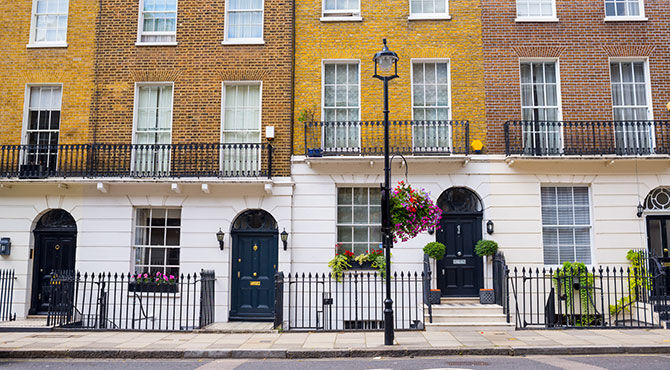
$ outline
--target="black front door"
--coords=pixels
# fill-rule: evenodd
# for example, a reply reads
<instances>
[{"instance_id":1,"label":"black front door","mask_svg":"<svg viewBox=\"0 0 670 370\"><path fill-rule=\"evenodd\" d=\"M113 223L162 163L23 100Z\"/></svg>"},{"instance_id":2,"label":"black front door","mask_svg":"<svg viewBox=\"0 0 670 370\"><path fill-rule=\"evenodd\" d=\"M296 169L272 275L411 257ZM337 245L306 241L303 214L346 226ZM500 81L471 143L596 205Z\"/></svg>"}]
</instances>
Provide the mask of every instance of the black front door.
<instances>
[{"instance_id":1,"label":"black front door","mask_svg":"<svg viewBox=\"0 0 670 370\"><path fill-rule=\"evenodd\" d=\"M75 266L76 232L34 231L35 239L34 262L32 292L30 314L47 314L50 295L49 286L52 272L60 270L74 270Z\"/></svg>"},{"instance_id":2,"label":"black front door","mask_svg":"<svg viewBox=\"0 0 670 370\"><path fill-rule=\"evenodd\" d=\"M670 216L647 216L647 226L648 248L651 255L658 257L665 271L665 292L670 292ZM649 267L655 268L652 263ZM654 292L658 294L666 294L664 293ZM657 274L654 270L653 274Z\"/></svg>"},{"instance_id":3,"label":"black front door","mask_svg":"<svg viewBox=\"0 0 670 370\"><path fill-rule=\"evenodd\" d=\"M483 278L483 271L482 258L476 255L474 251L474 245L482 238L482 221L481 216L459 216L445 215L442 219L436 237L438 242L443 243L446 247L446 252L444 258L437 262L437 284L443 296L452 297L475 297L479 295L479 290L482 286Z\"/></svg>"},{"instance_id":4,"label":"black front door","mask_svg":"<svg viewBox=\"0 0 670 370\"><path fill-rule=\"evenodd\" d=\"M278 234L274 232L267 233L249 232L234 232L232 236L233 242L232 284L230 320L271 321L274 317L274 276L277 271L278 251Z\"/></svg>"}]
</instances>

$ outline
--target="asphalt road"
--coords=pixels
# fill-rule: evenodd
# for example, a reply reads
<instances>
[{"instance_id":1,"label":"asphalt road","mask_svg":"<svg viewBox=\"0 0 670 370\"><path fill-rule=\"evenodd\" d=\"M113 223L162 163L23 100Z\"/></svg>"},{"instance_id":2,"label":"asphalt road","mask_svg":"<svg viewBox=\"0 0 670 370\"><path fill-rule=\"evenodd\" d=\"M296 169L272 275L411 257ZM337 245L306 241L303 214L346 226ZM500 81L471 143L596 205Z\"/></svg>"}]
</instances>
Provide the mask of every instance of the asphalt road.
<instances>
[{"instance_id":1,"label":"asphalt road","mask_svg":"<svg viewBox=\"0 0 670 370\"><path fill-rule=\"evenodd\" d=\"M19 369L108 369L112 370L127 369L148 370L157 369L164 370L221 369L250 370L254 369L271 370L280 369L299 370L344 369L348 370L367 369L395 369L402 370L419 369L423 370L452 369L511 369L516 370L531 369L535 370L554 369L583 369L587 370L604 369L642 369L646 370L663 369L670 369L670 356L660 355L608 355L606 356L561 356L495 357L435 357L402 359L382 358L310 360L48 360L0 360L0 370Z\"/></svg>"}]
</instances>

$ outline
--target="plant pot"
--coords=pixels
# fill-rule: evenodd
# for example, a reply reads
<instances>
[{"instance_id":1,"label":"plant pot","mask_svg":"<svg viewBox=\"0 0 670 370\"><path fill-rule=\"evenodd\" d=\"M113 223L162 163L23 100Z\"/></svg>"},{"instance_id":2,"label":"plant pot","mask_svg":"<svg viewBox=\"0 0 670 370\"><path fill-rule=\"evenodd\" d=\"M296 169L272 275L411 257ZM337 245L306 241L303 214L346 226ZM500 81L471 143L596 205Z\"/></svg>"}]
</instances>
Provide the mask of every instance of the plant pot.
<instances>
[{"instance_id":1,"label":"plant pot","mask_svg":"<svg viewBox=\"0 0 670 370\"><path fill-rule=\"evenodd\" d=\"M480 303L483 304L495 304L495 297L494 290L492 289L480 289L479 293L480 299Z\"/></svg>"},{"instance_id":2,"label":"plant pot","mask_svg":"<svg viewBox=\"0 0 670 370\"><path fill-rule=\"evenodd\" d=\"M178 284L158 284L151 282L139 282L133 281L129 283L128 288L129 292L144 293L178 293Z\"/></svg>"},{"instance_id":3,"label":"plant pot","mask_svg":"<svg viewBox=\"0 0 670 370\"><path fill-rule=\"evenodd\" d=\"M440 304L441 302L441 290L439 289L431 289L430 291L429 298L429 302L431 305Z\"/></svg>"}]
</instances>

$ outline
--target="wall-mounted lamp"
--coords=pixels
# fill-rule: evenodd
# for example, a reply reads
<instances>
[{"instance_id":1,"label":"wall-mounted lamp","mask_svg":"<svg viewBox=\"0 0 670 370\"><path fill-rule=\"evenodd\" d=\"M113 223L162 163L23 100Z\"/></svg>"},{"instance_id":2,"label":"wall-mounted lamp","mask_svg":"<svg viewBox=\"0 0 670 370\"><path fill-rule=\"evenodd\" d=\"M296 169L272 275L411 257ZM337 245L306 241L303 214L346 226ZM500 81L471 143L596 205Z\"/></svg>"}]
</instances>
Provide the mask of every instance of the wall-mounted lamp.
<instances>
[{"instance_id":1,"label":"wall-mounted lamp","mask_svg":"<svg viewBox=\"0 0 670 370\"><path fill-rule=\"evenodd\" d=\"M637 207L637 217L639 218L643 217L642 216L645 208L640 201Z\"/></svg>"},{"instance_id":2,"label":"wall-mounted lamp","mask_svg":"<svg viewBox=\"0 0 670 370\"><path fill-rule=\"evenodd\" d=\"M432 227L427 230L427 231L429 235L433 235L435 233L435 229Z\"/></svg>"},{"instance_id":3,"label":"wall-mounted lamp","mask_svg":"<svg viewBox=\"0 0 670 370\"><path fill-rule=\"evenodd\" d=\"M218 232L216 234L217 241L219 242L220 249L223 250L224 248L224 238L225 234L220 228Z\"/></svg>"},{"instance_id":4,"label":"wall-mounted lamp","mask_svg":"<svg viewBox=\"0 0 670 370\"><path fill-rule=\"evenodd\" d=\"M10 255L10 253L11 243L10 238L6 237L0 239L0 255Z\"/></svg>"},{"instance_id":5,"label":"wall-mounted lamp","mask_svg":"<svg viewBox=\"0 0 670 370\"><path fill-rule=\"evenodd\" d=\"M283 243L283 248L286 252L287 248L287 243L289 234L287 233L285 229L284 229L280 235L282 243Z\"/></svg>"},{"instance_id":6,"label":"wall-mounted lamp","mask_svg":"<svg viewBox=\"0 0 670 370\"><path fill-rule=\"evenodd\" d=\"M492 220L488 220L488 222L486 224L486 230L489 235L493 234L494 232L494 224Z\"/></svg>"},{"instance_id":7,"label":"wall-mounted lamp","mask_svg":"<svg viewBox=\"0 0 670 370\"><path fill-rule=\"evenodd\" d=\"M273 141L275 137L275 127L273 126L267 126L266 129L266 139L269 141Z\"/></svg>"}]
</instances>

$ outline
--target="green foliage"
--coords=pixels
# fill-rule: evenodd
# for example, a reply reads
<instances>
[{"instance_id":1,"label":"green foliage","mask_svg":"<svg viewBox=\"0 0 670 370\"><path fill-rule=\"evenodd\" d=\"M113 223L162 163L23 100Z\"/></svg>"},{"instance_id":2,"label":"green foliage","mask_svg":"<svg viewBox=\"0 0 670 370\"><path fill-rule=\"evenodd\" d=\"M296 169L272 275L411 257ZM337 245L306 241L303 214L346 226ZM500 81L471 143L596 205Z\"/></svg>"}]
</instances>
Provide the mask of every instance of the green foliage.
<instances>
[{"instance_id":1,"label":"green foliage","mask_svg":"<svg viewBox=\"0 0 670 370\"><path fill-rule=\"evenodd\" d=\"M317 109L316 105L312 106L313 107L303 109L300 113L298 119L298 121L302 123L309 122L314 122L315 120L316 113L315 113Z\"/></svg>"},{"instance_id":2,"label":"green foliage","mask_svg":"<svg viewBox=\"0 0 670 370\"><path fill-rule=\"evenodd\" d=\"M342 280L343 272L351 268L350 259L347 255L336 254L334 258L329 261L328 265L331 269L333 275L337 279L335 280L339 282Z\"/></svg>"},{"instance_id":3,"label":"green foliage","mask_svg":"<svg viewBox=\"0 0 670 370\"><path fill-rule=\"evenodd\" d=\"M431 258L435 259L436 260L440 260L443 258L446 251L446 247L444 244L437 242L430 242L423 248L423 252Z\"/></svg>"},{"instance_id":4,"label":"green foliage","mask_svg":"<svg viewBox=\"0 0 670 370\"><path fill-rule=\"evenodd\" d=\"M498 246L497 242L490 240L479 240L475 246L475 252L479 257L488 256L494 256L498 250Z\"/></svg>"},{"instance_id":5,"label":"green foliage","mask_svg":"<svg viewBox=\"0 0 670 370\"><path fill-rule=\"evenodd\" d=\"M638 287L644 287L648 291L652 290L652 281L649 277L645 266L644 265L644 257L642 251L629 250L627 253L626 258L631 264L628 280L629 295L616 301L614 305L610 305L609 310L611 315L615 316L627 309L630 313L631 305L638 300L637 298Z\"/></svg>"},{"instance_id":6,"label":"green foliage","mask_svg":"<svg viewBox=\"0 0 670 370\"><path fill-rule=\"evenodd\" d=\"M595 312L595 308L591 298L594 296L594 275L589 273L585 263L575 262L564 262L562 267L558 268L555 272L553 277L555 288L566 297L566 307L575 307L576 312L580 306L582 308L580 312ZM584 314L582 313L578 322L572 318L572 324L579 326L587 326L592 322L595 317L591 315ZM579 303L575 302L574 290L578 290L579 296ZM578 283L578 289L575 289L576 283Z\"/></svg>"}]
</instances>

